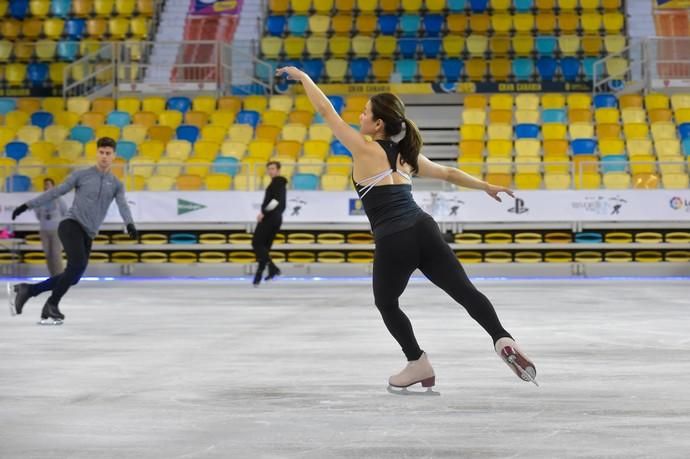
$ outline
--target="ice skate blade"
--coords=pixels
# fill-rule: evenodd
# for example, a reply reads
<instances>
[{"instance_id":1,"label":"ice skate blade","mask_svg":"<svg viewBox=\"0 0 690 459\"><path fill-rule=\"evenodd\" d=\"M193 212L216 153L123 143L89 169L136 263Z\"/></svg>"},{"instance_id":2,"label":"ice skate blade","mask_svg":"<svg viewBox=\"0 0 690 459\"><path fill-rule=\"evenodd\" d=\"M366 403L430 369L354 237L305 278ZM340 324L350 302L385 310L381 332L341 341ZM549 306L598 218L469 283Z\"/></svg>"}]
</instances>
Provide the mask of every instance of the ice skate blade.
<instances>
[{"instance_id":1,"label":"ice skate blade","mask_svg":"<svg viewBox=\"0 0 690 459\"><path fill-rule=\"evenodd\" d=\"M536 378L536 370L532 367L523 368L517 361L517 357L514 355L510 355L506 360L517 369L520 374L520 378L525 381L534 383L538 388L539 385L535 378Z\"/></svg>"},{"instance_id":2,"label":"ice skate blade","mask_svg":"<svg viewBox=\"0 0 690 459\"><path fill-rule=\"evenodd\" d=\"M7 282L9 283L6 283L6 287L8 298L8 303L10 311L11 316L16 316L15 299L15 297L11 283Z\"/></svg>"},{"instance_id":3,"label":"ice skate blade","mask_svg":"<svg viewBox=\"0 0 690 459\"><path fill-rule=\"evenodd\" d=\"M59 319L55 319L49 318L47 319L41 319L38 323L37 321L37 325L46 326L55 326L62 325L63 321Z\"/></svg>"},{"instance_id":4,"label":"ice skate blade","mask_svg":"<svg viewBox=\"0 0 690 459\"><path fill-rule=\"evenodd\" d=\"M441 396L440 392L435 391L430 387L423 391L411 391L406 388L401 388L389 385L388 384L387 391L390 393L395 395L410 396Z\"/></svg>"}]
</instances>

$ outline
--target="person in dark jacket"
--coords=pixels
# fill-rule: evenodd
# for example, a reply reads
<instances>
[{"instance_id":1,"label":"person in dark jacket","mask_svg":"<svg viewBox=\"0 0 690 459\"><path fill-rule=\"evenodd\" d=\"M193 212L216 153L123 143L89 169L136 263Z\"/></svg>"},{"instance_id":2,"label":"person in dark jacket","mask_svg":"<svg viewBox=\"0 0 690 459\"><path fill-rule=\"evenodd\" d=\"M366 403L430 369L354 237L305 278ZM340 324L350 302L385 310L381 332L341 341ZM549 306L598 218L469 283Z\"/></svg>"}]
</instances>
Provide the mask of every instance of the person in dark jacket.
<instances>
[{"instance_id":1,"label":"person in dark jacket","mask_svg":"<svg viewBox=\"0 0 690 459\"><path fill-rule=\"evenodd\" d=\"M68 207L63 198L58 198L39 207L33 208L40 225L40 238L50 276L54 276L63 272L64 268L62 258L62 246L58 234L58 228L59 224L66 215L68 211ZM44 186L44 191L48 191L56 185L51 177L43 180Z\"/></svg>"},{"instance_id":2,"label":"person in dark jacket","mask_svg":"<svg viewBox=\"0 0 690 459\"><path fill-rule=\"evenodd\" d=\"M268 161L267 166L267 174L273 179L265 191L265 195L261 207L261 211L257 217L257 225L252 240L252 246L256 255L258 265L253 282L253 286L259 286L264 271L268 266L268 273L264 280L269 280L282 273L270 258L270 251L275 237L280 229L282 222L282 215L286 207L286 193L287 179L280 175L281 164L277 161Z\"/></svg>"}]
</instances>

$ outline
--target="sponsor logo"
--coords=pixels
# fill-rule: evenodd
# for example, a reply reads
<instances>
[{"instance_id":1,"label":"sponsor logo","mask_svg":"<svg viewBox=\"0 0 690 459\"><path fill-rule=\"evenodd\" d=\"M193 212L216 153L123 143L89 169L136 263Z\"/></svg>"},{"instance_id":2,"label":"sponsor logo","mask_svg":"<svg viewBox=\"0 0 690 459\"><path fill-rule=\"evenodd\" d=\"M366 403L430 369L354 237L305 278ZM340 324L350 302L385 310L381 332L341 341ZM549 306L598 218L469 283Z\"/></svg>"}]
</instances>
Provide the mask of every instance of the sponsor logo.
<instances>
[{"instance_id":1,"label":"sponsor logo","mask_svg":"<svg viewBox=\"0 0 690 459\"><path fill-rule=\"evenodd\" d=\"M290 216L300 216L300 213L304 207L308 204L306 200L297 198L293 198L288 200L286 207L290 210Z\"/></svg>"},{"instance_id":2,"label":"sponsor logo","mask_svg":"<svg viewBox=\"0 0 690 459\"><path fill-rule=\"evenodd\" d=\"M206 208L208 206L201 204L197 203L178 198L177 203L177 215L181 215L185 214Z\"/></svg>"},{"instance_id":3,"label":"sponsor logo","mask_svg":"<svg viewBox=\"0 0 690 459\"><path fill-rule=\"evenodd\" d=\"M593 213L597 215L620 215L623 208L628 201L619 196L609 197L599 195L595 196L587 196L581 201L572 202L572 209L577 210L583 210L589 213Z\"/></svg>"},{"instance_id":4,"label":"sponsor logo","mask_svg":"<svg viewBox=\"0 0 690 459\"><path fill-rule=\"evenodd\" d=\"M361 200L356 198L350 198L349 201L349 212L348 212L350 216L361 216L365 215L365 213Z\"/></svg>"},{"instance_id":5,"label":"sponsor logo","mask_svg":"<svg viewBox=\"0 0 690 459\"><path fill-rule=\"evenodd\" d=\"M515 198L515 202L514 206L508 209L509 212L517 214L521 214L525 213L529 211L529 209L525 207L525 203L524 200L519 198Z\"/></svg>"},{"instance_id":6,"label":"sponsor logo","mask_svg":"<svg viewBox=\"0 0 690 459\"><path fill-rule=\"evenodd\" d=\"M690 199L685 199L679 196L675 196L670 199L669 203L670 207L674 210L685 210L686 212L690 212Z\"/></svg>"}]
</instances>

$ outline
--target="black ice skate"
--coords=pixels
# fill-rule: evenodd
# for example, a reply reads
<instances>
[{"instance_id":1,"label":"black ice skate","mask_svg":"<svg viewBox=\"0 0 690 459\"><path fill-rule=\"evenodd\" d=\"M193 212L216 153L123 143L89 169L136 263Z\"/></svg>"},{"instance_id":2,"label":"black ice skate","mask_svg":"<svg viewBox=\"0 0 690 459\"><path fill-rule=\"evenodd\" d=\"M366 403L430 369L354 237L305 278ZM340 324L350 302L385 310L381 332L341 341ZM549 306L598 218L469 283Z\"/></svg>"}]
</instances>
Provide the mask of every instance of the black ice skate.
<instances>
[{"instance_id":1,"label":"black ice skate","mask_svg":"<svg viewBox=\"0 0 690 459\"><path fill-rule=\"evenodd\" d=\"M8 283L7 285L9 302L11 315L18 315L22 314L23 308L28 299L31 298L30 291L30 286L26 283L22 283L12 286Z\"/></svg>"}]
</instances>

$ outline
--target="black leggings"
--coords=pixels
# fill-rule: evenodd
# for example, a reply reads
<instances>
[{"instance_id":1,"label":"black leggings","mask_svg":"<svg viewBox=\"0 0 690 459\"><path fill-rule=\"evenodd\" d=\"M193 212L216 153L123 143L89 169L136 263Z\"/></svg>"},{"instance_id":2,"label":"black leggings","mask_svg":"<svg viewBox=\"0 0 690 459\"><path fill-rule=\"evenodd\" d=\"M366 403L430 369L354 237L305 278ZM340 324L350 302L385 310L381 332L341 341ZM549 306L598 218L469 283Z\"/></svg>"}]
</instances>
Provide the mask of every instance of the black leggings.
<instances>
[{"instance_id":1,"label":"black leggings","mask_svg":"<svg viewBox=\"0 0 690 459\"><path fill-rule=\"evenodd\" d=\"M410 321L400 309L398 299L405 289L412 273L419 268L424 275L464 307L472 317L490 334L494 343L501 337L510 337L509 333L503 328L490 301L472 284L451 248L443 239L438 226L431 216L424 214L411 228L385 236L376 242L375 256L373 270L373 286L375 302L389 331L399 344L408 360L417 360L423 353L417 342Z\"/></svg>"},{"instance_id":2,"label":"black leggings","mask_svg":"<svg viewBox=\"0 0 690 459\"><path fill-rule=\"evenodd\" d=\"M66 219L59 224L58 231L58 235L61 241L67 257L67 265L64 271L60 274L49 278L42 282L31 286L31 295L35 296L46 291L52 290L52 293L48 300L51 304L58 305L61 299L71 286L77 284L86 270L92 245L92 240L77 221L70 219Z\"/></svg>"},{"instance_id":3,"label":"black leggings","mask_svg":"<svg viewBox=\"0 0 690 459\"><path fill-rule=\"evenodd\" d=\"M271 263L270 252L273 242L282 224L282 218L274 218L268 217L258 223L252 238L252 246L256 255L257 260L260 266L264 266L269 263Z\"/></svg>"}]
</instances>

